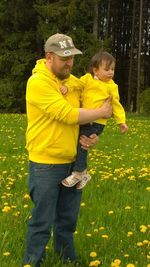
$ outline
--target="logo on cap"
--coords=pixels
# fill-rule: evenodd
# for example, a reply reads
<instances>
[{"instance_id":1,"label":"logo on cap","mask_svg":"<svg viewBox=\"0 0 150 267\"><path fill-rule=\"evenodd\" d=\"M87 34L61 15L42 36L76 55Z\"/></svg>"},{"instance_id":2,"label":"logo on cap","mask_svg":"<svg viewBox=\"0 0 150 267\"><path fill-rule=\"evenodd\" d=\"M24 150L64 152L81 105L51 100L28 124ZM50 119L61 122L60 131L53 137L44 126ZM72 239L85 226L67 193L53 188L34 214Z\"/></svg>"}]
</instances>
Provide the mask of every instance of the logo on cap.
<instances>
[{"instance_id":1,"label":"logo on cap","mask_svg":"<svg viewBox=\"0 0 150 267\"><path fill-rule=\"evenodd\" d=\"M70 50L66 50L63 52L64 56L68 56L71 55L71 51Z\"/></svg>"},{"instance_id":2,"label":"logo on cap","mask_svg":"<svg viewBox=\"0 0 150 267\"><path fill-rule=\"evenodd\" d=\"M67 39L67 41L65 40L63 41L59 41L60 47L61 49L69 47L68 46L69 45L70 47L74 47L73 43L71 39ZM68 41L69 44L67 46L67 43Z\"/></svg>"}]
</instances>

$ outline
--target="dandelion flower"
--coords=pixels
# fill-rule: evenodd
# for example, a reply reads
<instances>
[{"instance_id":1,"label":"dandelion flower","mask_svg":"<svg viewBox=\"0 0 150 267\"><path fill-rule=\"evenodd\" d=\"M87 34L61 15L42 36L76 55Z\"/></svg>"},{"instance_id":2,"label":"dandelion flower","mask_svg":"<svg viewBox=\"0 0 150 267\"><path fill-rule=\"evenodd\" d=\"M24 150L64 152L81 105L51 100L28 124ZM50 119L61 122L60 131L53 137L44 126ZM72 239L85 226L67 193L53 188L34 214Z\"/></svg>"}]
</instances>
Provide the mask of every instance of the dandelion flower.
<instances>
[{"instance_id":1,"label":"dandelion flower","mask_svg":"<svg viewBox=\"0 0 150 267\"><path fill-rule=\"evenodd\" d=\"M149 244L149 240L143 240L143 244Z\"/></svg>"},{"instance_id":2,"label":"dandelion flower","mask_svg":"<svg viewBox=\"0 0 150 267\"><path fill-rule=\"evenodd\" d=\"M7 213L12 209L8 206L5 206L2 210L2 212Z\"/></svg>"},{"instance_id":3,"label":"dandelion flower","mask_svg":"<svg viewBox=\"0 0 150 267\"><path fill-rule=\"evenodd\" d=\"M99 227L99 230L104 230L106 228L102 227Z\"/></svg>"},{"instance_id":4,"label":"dandelion flower","mask_svg":"<svg viewBox=\"0 0 150 267\"><path fill-rule=\"evenodd\" d=\"M101 264L101 261L97 260L93 261L92 260L89 264L89 266L97 266Z\"/></svg>"},{"instance_id":5,"label":"dandelion flower","mask_svg":"<svg viewBox=\"0 0 150 267\"><path fill-rule=\"evenodd\" d=\"M140 228L140 232L145 233L147 230L147 226L143 225L141 225Z\"/></svg>"},{"instance_id":6,"label":"dandelion flower","mask_svg":"<svg viewBox=\"0 0 150 267\"><path fill-rule=\"evenodd\" d=\"M30 195L29 194L25 194L24 197L24 199L30 199Z\"/></svg>"},{"instance_id":7,"label":"dandelion flower","mask_svg":"<svg viewBox=\"0 0 150 267\"><path fill-rule=\"evenodd\" d=\"M87 237L90 237L93 236L89 233L86 234Z\"/></svg>"},{"instance_id":8,"label":"dandelion flower","mask_svg":"<svg viewBox=\"0 0 150 267\"><path fill-rule=\"evenodd\" d=\"M105 235L101 235L102 238L108 239L108 235L104 234Z\"/></svg>"},{"instance_id":9,"label":"dandelion flower","mask_svg":"<svg viewBox=\"0 0 150 267\"><path fill-rule=\"evenodd\" d=\"M114 213L114 211L110 210L112 211L108 211L109 216L110 215Z\"/></svg>"},{"instance_id":10,"label":"dandelion flower","mask_svg":"<svg viewBox=\"0 0 150 267\"><path fill-rule=\"evenodd\" d=\"M133 235L133 232L129 231L127 234L128 238L129 237Z\"/></svg>"},{"instance_id":11,"label":"dandelion flower","mask_svg":"<svg viewBox=\"0 0 150 267\"><path fill-rule=\"evenodd\" d=\"M120 265L121 264L121 260L119 259L115 259L114 262L115 264Z\"/></svg>"},{"instance_id":12,"label":"dandelion flower","mask_svg":"<svg viewBox=\"0 0 150 267\"><path fill-rule=\"evenodd\" d=\"M141 242L137 242L137 246L140 247L144 246L143 245L143 243Z\"/></svg>"},{"instance_id":13,"label":"dandelion flower","mask_svg":"<svg viewBox=\"0 0 150 267\"><path fill-rule=\"evenodd\" d=\"M130 206L126 206L125 209L126 210L130 210L132 208Z\"/></svg>"},{"instance_id":14,"label":"dandelion flower","mask_svg":"<svg viewBox=\"0 0 150 267\"><path fill-rule=\"evenodd\" d=\"M3 255L5 256L9 256L10 254L10 252L4 252Z\"/></svg>"},{"instance_id":15,"label":"dandelion flower","mask_svg":"<svg viewBox=\"0 0 150 267\"><path fill-rule=\"evenodd\" d=\"M90 255L90 257L94 257L93 258L97 256L97 253L95 252L91 252Z\"/></svg>"}]
</instances>

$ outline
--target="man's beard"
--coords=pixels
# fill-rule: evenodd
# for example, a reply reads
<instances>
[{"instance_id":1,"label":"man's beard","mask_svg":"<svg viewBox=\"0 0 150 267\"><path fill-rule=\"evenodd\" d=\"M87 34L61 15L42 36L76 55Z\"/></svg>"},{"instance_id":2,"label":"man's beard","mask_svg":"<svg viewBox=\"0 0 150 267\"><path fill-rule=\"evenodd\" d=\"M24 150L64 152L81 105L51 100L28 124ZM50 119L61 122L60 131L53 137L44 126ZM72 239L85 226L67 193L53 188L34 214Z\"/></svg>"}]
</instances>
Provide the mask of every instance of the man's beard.
<instances>
[{"instance_id":1,"label":"man's beard","mask_svg":"<svg viewBox=\"0 0 150 267\"><path fill-rule=\"evenodd\" d=\"M67 79L70 75L71 68L66 69L69 71L65 71L65 69L63 69L58 71L54 68L56 67L52 67L52 70L53 72L56 76L57 77L61 80Z\"/></svg>"}]
</instances>

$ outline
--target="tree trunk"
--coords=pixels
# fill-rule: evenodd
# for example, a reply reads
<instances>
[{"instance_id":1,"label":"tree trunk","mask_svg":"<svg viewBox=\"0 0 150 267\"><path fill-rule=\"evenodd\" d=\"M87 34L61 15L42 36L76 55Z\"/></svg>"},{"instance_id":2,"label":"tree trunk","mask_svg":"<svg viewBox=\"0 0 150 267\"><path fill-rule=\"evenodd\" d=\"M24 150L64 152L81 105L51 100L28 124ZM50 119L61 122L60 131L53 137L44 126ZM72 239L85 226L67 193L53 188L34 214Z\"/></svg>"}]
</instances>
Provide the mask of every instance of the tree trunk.
<instances>
[{"instance_id":1,"label":"tree trunk","mask_svg":"<svg viewBox=\"0 0 150 267\"><path fill-rule=\"evenodd\" d=\"M141 65L141 54L142 38L142 21L143 5L143 0L140 0L140 10L139 25L139 39L138 54L138 63L137 78L137 87L136 102L136 112L139 112L139 98L140 90L141 72L140 73Z\"/></svg>"},{"instance_id":2,"label":"tree trunk","mask_svg":"<svg viewBox=\"0 0 150 267\"><path fill-rule=\"evenodd\" d=\"M94 8L94 13L93 28L93 34L97 39L98 37L98 2L96 2Z\"/></svg>"},{"instance_id":3,"label":"tree trunk","mask_svg":"<svg viewBox=\"0 0 150 267\"><path fill-rule=\"evenodd\" d=\"M135 19L135 15L136 11L135 13L136 7L136 0L134 0L133 5L133 10L132 23L131 38L131 47L130 52L129 67L128 85L127 100L127 111L130 111L131 98L132 88L131 81L132 77L133 63L133 59L134 43L134 31Z\"/></svg>"}]
</instances>

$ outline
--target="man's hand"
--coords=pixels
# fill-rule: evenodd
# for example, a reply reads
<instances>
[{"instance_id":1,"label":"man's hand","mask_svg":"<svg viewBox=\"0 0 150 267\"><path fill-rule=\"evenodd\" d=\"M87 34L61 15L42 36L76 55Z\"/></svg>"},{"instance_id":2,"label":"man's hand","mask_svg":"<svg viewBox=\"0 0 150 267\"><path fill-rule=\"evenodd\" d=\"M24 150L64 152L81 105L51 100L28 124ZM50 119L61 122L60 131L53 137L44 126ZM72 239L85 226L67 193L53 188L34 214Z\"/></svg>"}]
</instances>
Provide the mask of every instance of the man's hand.
<instances>
[{"instance_id":1,"label":"man's hand","mask_svg":"<svg viewBox=\"0 0 150 267\"><path fill-rule=\"evenodd\" d=\"M84 135L81 135L79 141L81 145L82 148L86 150L87 150L91 147L93 146L98 142L99 138L96 134L93 134L88 137Z\"/></svg>"},{"instance_id":2,"label":"man's hand","mask_svg":"<svg viewBox=\"0 0 150 267\"><path fill-rule=\"evenodd\" d=\"M111 96L106 100L105 101L101 107L102 108L100 108L103 113L103 116L102 117L107 119L108 118L112 116L112 108L111 104L112 96Z\"/></svg>"}]
</instances>

